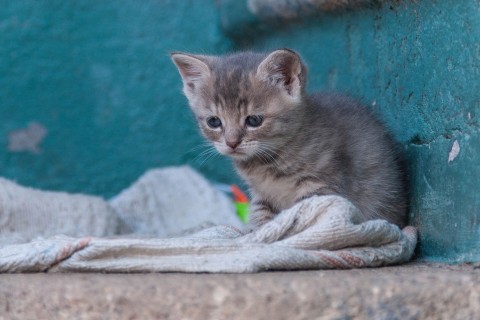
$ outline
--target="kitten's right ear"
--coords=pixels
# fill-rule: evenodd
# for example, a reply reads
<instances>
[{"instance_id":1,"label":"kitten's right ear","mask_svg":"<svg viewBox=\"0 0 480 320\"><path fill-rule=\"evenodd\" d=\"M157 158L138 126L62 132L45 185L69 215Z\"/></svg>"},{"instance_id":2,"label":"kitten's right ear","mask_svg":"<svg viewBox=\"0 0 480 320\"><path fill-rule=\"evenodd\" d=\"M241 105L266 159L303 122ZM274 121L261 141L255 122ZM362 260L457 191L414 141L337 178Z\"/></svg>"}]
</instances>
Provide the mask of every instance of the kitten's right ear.
<instances>
[{"instance_id":1,"label":"kitten's right ear","mask_svg":"<svg viewBox=\"0 0 480 320\"><path fill-rule=\"evenodd\" d=\"M305 86L305 79L306 69L297 53L289 49L280 49L269 54L260 64L257 69L257 76L261 79L279 88L290 96L296 99L300 99Z\"/></svg>"},{"instance_id":2,"label":"kitten's right ear","mask_svg":"<svg viewBox=\"0 0 480 320\"><path fill-rule=\"evenodd\" d=\"M189 90L193 92L198 86L203 81L210 76L210 69L206 63L201 59L205 57L203 57L182 53L174 52L170 54L173 61L177 67L182 78L184 85L184 91Z\"/></svg>"}]
</instances>

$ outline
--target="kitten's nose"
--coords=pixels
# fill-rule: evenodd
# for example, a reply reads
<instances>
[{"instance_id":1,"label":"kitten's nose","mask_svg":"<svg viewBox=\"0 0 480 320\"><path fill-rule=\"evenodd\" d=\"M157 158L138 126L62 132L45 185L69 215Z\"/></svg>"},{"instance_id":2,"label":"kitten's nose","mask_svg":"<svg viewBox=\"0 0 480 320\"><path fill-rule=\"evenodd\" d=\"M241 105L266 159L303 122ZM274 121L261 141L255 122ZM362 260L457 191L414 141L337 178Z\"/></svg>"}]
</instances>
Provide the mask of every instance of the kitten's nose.
<instances>
[{"instance_id":1,"label":"kitten's nose","mask_svg":"<svg viewBox=\"0 0 480 320\"><path fill-rule=\"evenodd\" d=\"M241 142L236 140L234 141L226 141L226 143L230 148L235 149L240 143Z\"/></svg>"}]
</instances>

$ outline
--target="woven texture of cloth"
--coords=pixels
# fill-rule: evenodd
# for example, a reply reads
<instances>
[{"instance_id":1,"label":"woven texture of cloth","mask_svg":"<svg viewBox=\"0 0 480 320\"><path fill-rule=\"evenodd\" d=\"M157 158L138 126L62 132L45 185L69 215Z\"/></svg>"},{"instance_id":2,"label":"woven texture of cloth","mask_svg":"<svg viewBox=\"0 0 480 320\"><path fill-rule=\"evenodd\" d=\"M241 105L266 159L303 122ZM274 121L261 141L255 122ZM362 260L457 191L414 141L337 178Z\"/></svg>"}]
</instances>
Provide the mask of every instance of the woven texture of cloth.
<instances>
[{"instance_id":1,"label":"woven texture of cloth","mask_svg":"<svg viewBox=\"0 0 480 320\"><path fill-rule=\"evenodd\" d=\"M294 270L373 267L403 263L411 260L417 241L416 229L408 226L402 230L384 220L364 221L358 209L345 199L338 196L314 196L303 201L277 215L273 220L253 231L246 233L237 227L222 225L202 228L198 231L177 237L153 238L148 234L149 238L141 238L141 233L118 235L114 237L90 236L89 230L85 230L85 237L60 235L34 239L28 242L0 245L0 272L80 272L194 272L247 273L274 270ZM128 201L141 202L144 195L140 190L146 186L134 183L127 194L135 196ZM175 217L175 212L158 211L158 220L166 215ZM122 209L131 207L123 200L115 198L113 203L122 203ZM109 215L116 210L107 203L105 212ZM148 221L152 219L153 206L150 202ZM24 188L23 192L42 193L42 191ZM5 207L10 198L4 197L0 202ZM137 224L142 220L141 212L136 212ZM13 221L15 214L9 211L9 221ZM110 236L113 231L107 227L105 236ZM1 180L0 185L12 182ZM137 204L138 208L146 209L144 205ZM135 191L135 185L141 186ZM23 209L22 217L27 213ZM27 196L23 201L30 201ZM61 200L68 202L68 197ZM4 210L0 214L0 221L3 214Z\"/></svg>"}]
</instances>

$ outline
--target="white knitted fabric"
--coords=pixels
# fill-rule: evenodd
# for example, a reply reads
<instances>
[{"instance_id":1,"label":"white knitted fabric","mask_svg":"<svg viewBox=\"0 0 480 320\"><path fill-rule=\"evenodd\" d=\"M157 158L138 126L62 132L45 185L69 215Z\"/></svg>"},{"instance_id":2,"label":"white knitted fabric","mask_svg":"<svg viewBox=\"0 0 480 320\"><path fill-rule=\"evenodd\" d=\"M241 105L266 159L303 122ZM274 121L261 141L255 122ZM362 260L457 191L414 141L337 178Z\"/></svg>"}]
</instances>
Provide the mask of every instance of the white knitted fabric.
<instances>
[{"instance_id":1,"label":"white knitted fabric","mask_svg":"<svg viewBox=\"0 0 480 320\"><path fill-rule=\"evenodd\" d=\"M133 234L143 237L149 236L164 237L181 234L188 230L193 230L204 225L227 224L241 229L243 223L237 218L233 204L225 194L215 188L201 175L188 166L150 170L139 178L132 186L126 189L116 196L109 200L109 204L117 214L122 222Z\"/></svg>"},{"instance_id":2,"label":"white knitted fabric","mask_svg":"<svg viewBox=\"0 0 480 320\"><path fill-rule=\"evenodd\" d=\"M116 214L106 201L99 197L38 190L21 186L11 181L0 178L0 246L9 244L26 242L39 237L46 237L58 234L67 234L73 236L83 236L87 234L93 236L110 236L116 234L119 227L119 221Z\"/></svg>"},{"instance_id":3,"label":"white knitted fabric","mask_svg":"<svg viewBox=\"0 0 480 320\"><path fill-rule=\"evenodd\" d=\"M416 243L416 231L412 226L401 230L396 226L382 220L363 221L360 212L349 201L337 196L316 196L305 200L282 212L271 221L256 230L246 234L232 226L217 225L183 237L167 238L137 238L141 235L138 231L134 236L118 236L114 238L86 237L56 236L34 240L30 242L0 246L0 272L72 271L107 272L226 272L243 273L273 270L286 270L371 267L403 263L412 257ZM136 212L137 226L142 224L142 213L131 208L144 209L148 212L145 225L138 230L148 230L146 224L154 223L155 204L128 205L128 201L115 198L116 208L130 208L122 214L124 220L126 212ZM0 204L8 207L8 201L28 202L33 200L32 195L41 191L26 189L22 192L34 192L21 200L14 198L10 199L0 192ZM129 189L130 202L142 202L144 183L138 184L139 190ZM159 206L158 219L176 217L176 213L164 209L175 210L175 206ZM6 180L0 180L0 186L12 184ZM9 221L14 220L15 213L10 210ZM5 223L0 226L0 233L5 233ZM0 206L0 222L4 212ZM110 207L103 214L115 210ZM22 217L29 211L22 209ZM201 211L203 207L197 206L197 212ZM138 181L150 181L152 177ZM163 182L171 185L171 179ZM179 188L180 196L186 196ZM108 227L105 236L111 233ZM90 230L83 235L92 234ZM70 201L63 197L62 201Z\"/></svg>"}]
</instances>

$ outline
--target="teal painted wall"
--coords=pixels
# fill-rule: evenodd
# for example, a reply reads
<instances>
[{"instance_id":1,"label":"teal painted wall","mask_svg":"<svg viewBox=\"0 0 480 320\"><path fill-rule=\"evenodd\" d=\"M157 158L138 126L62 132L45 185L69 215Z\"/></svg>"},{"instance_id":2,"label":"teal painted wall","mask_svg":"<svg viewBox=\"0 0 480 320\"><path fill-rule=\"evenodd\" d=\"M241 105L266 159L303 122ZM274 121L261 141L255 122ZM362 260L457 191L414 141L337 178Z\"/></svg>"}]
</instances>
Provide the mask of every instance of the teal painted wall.
<instances>
[{"instance_id":1,"label":"teal painted wall","mask_svg":"<svg viewBox=\"0 0 480 320\"><path fill-rule=\"evenodd\" d=\"M168 55L170 50L181 50L212 53L224 52L230 43L221 33L217 23L218 11L213 1L141 0L104 1L90 0L75 1L53 0L44 1L30 0L14 1L0 0L0 175L30 186L75 192L85 192L109 196L116 194L149 168L189 163L200 169L207 175L219 181L231 181L233 174L228 162L219 158L202 164L202 158L194 159L198 152L190 152L201 140L181 92L181 81ZM39 152L9 152L9 134L28 125L32 121L37 122L49 131L39 144Z\"/></svg>"},{"instance_id":2,"label":"teal painted wall","mask_svg":"<svg viewBox=\"0 0 480 320\"><path fill-rule=\"evenodd\" d=\"M430 260L457 261L480 260L480 171L479 167L480 65L480 2L473 0L387 2L381 7L315 16L296 22L276 24L263 23L249 12L242 0L161 1L157 0L85 1L14 1L0 0L0 174L29 186L112 196L126 186L148 168L168 165L191 164L213 180L226 182L238 181L227 160L218 158L204 162L195 148L201 140L180 89L180 80L167 54L170 49L219 54L232 50L249 48L261 50L290 47L299 51L309 66L310 91L318 88L345 91L362 98L379 113L403 145L410 161L412 203L411 222L420 229L419 256ZM32 145L39 130L30 130L31 137L19 134L33 120L48 131ZM457 157L452 151L455 140L460 148Z\"/></svg>"}]
</instances>

